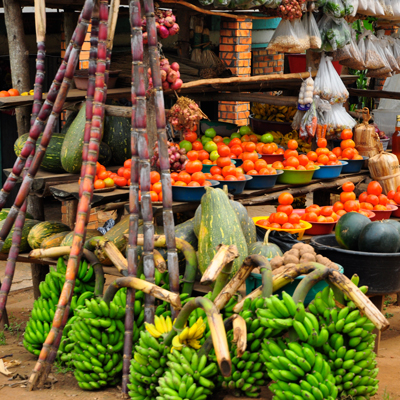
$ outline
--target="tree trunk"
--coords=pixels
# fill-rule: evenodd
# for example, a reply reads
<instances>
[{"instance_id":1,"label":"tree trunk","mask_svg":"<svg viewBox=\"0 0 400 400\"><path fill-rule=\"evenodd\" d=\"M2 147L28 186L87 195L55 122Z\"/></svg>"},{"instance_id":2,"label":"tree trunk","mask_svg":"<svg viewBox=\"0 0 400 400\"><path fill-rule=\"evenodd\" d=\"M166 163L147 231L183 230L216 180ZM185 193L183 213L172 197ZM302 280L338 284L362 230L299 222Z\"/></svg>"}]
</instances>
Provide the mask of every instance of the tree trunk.
<instances>
[{"instance_id":1,"label":"tree trunk","mask_svg":"<svg viewBox=\"0 0 400 400\"><path fill-rule=\"evenodd\" d=\"M13 89L14 88L18 89L20 93L30 90L29 63L29 53L26 45L21 6L18 0L3 0L4 10L4 17L6 26L9 50ZM30 107L21 107L16 109L16 117L19 136L29 131L30 125Z\"/></svg>"}]
</instances>

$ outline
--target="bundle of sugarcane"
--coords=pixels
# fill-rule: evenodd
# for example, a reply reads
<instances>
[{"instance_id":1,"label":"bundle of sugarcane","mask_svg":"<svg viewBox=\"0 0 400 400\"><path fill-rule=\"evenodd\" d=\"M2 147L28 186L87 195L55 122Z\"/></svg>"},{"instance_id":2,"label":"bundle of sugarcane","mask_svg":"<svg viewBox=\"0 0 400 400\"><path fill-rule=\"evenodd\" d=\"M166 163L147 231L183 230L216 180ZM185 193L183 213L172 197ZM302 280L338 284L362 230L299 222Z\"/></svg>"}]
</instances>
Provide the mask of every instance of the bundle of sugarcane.
<instances>
[{"instance_id":1,"label":"bundle of sugarcane","mask_svg":"<svg viewBox=\"0 0 400 400\"><path fill-rule=\"evenodd\" d=\"M197 20L194 33L193 49L192 51L191 60L194 61L201 63L202 61L202 39L203 25L203 21L201 20Z\"/></svg>"}]
</instances>

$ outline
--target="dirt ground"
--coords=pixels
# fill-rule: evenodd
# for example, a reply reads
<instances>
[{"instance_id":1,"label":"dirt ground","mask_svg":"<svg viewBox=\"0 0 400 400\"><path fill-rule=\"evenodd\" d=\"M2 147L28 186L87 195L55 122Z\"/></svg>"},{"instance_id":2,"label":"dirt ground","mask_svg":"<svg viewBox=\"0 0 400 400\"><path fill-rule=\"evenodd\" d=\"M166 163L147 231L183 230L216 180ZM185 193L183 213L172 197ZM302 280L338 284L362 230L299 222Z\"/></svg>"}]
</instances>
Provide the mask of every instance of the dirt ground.
<instances>
[{"instance_id":1,"label":"dirt ground","mask_svg":"<svg viewBox=\"0 0 400 400\"><path fill-rule=\"evenodd\" d=\"M97 392L84 392L77 385L72 373L56 366L51 377L56 380L50 389L44 389L32 392L27 392L25 379L29 376L36 362L36 358L25 350L22 344L22 335L33 304L33 297L31 288L11 293L7 306L10 322L10 328L5 331L5 344L0 340L0 358L7 360L19 360L22 365L11 369L13 376L18 374L17 378L13 379L0 374L0 399L19 400L46 400L75 398L95 400L103 400L120 397L118 388L108 389ZM387 400L400 399L400 314L400 308L388 303L384 311L389 319L391 326L387 331L383 332L378 358L380 389L374 399ZM396 300L396 294L386 297L386 302L391 303ZM271 399L270 393L266 390L261 398Z\"/></svg>"}]
</instances>

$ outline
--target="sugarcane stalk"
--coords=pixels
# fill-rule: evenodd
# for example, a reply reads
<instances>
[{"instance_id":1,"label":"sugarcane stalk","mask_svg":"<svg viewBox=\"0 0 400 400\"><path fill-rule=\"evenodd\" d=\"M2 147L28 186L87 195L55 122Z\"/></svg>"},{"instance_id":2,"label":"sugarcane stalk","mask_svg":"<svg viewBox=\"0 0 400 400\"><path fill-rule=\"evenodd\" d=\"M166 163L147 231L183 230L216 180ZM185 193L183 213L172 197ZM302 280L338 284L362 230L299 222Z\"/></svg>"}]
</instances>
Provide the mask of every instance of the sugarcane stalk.
<instances>
[{"instance_id":1,"label":"sugarcane stalk","mask_svg":"<svg viewBox=\"0 0 400 400\"><path fill-rule=\"evenodd\" d=\"M144 0L144 10L146 17L146 23L148 35L149 60L154 91L157 133L161 174L163 202L163 218L164 230L167 240L169 280L170 290L175 293L179 293L179 270L178 257L175 240L175 227L172 208L172 188L169 167L170 169L166 130L166 122L164 100L161 77L157 38L157 33L154 10L154 4L153 0ZM175 310L171 310L173 320L177 314Z\"/></svg>"},{"instance_id":2,"label":"sugarcane stalk","mask_svg":"<svg viewBox=\"0 0 400 400\"><path fill-rule=\"evenodd\" d=\"M233 342L236 343L237 349L237 357L240 357L239 358L243 355L246 350L247 344L247 327L244 318L239 315L235 314L237 315L234 315L233 324L233 332L234 336L233 338Z\"/></svg>"},{"instance_id":3,"label":"sugarcane stalk","mask_svg":"<svg viewBox=\"0 0 400 400\"><path fill-rule=\"evenodd\" d=\"M124 287L131 288L142 291L147 294L159 299L159 300L168 302L172 304L178 310L182 308L179 294L175 294L154 284L144 280L134 277L121 277L113 281L108 287L104 295L103 299L107 304L113 299L115 294L119 289Z\"/></svg>"},{"instance_id":4,"label":"sugarcane stalk","mask_svg":"<svg viewBox=\"0 0 400 400\"><path fill-rule=\"evenodd\" d=\"M80 15L77 27L74 32L69 45L67 49L62 63L48 92L46 99L40 110L39 114L30 130L30 135L23 148L20 155L15 162L12 171L7 178L0 193L0 210L4 207L8 196L19 179L27 159L35 148L37 138L42 132L48 118L53 108L54 103L61 91L63 97L67 96L61 89L61 83L62 83L70 62L71 54L74 55L74 47L79 50L84 40L86 34L88 22L92 11L92 0L87 0ZM9 215L9 217L11 212L12 223L15 220L18 210L11 209ZM72 58L76 58L75 54Z\"/></svg>"},{"instance_id":5,"label":"sugarcane stalk","mask_svg":"<svg viewBox=\"0 0 400 400\"><path fill-rule=\"evenodd\" d=\"M0 231L0 251L13 225L18 212L28 195L32 184L44 156L55 126L61 112L73 78L74 72L77 64L82 43L86 34L88 23L84 17L90 17L93 6L93 0L86 0L89 5L85 7L87 12L83 16L80 24L81 30L77 33L75 42L70 54L60 89L57 94L51 114L47 121L40 144L35 154L34 158L27 174L23 180L13 205ZM41 132L41 129L36 129L37 126L41 126L43 122L40 118L42 111L46 106L47 99L30 131L30 136L22 149L20 157L24 157L24 150L28 149L30 154L35 146L34 142ZM3 206L1 199L3 193L7 192L6 188L7 180L0 195L0 206ZM51 93L49 92L48 99Z\"/></svg>"},{"instance_id":6,"label":"sugarcane stalk","mask_svg":"<svg viewBox=\"0 0 400 400\"><path fill-rule=\"evenodd\" d=\"M103 295L105 281L103 267L94 253L86 249L83 249L83 254L85 258L93 268L94 269L95 279L94 295L99 297Z\"/></svg>"},{"instance_id":7,"label":"sugarcane stalk","mask_svg":"<svg viewBox=\"0 0 400 400\"><path fill-rule=\"evenodd\" d=\"M93 179L96 172L96 164L98 157L101 134L102 117L104 108L104 75L106 59L106 48L108 17L108 1L100 0L99 14L100 18L98 53L98 59L96 75L96 87L93 108L93 115L87 164L85 170L85 177L83 181L83 193L79 200L73 242L67 267L66 278L59 300L52 327L49 334L46 339L33 372L29 380L29 385L31 390L35 387L38 379L48 362L48 356L52 347L53 351L57 351L55 340L64 327L63 323L64 321L65 310L70 301L74 286L80 260L85 237L88 212L90 208L90 202L93 192ZM86 0L85 5L90 4L90 17L93 9L93 1ZM46 130L42 140L41 147L46 136ZM75 70L76 63L70 69ZM69 77L68 69L65 76ZM67 83L64 78L63 84ZM36 155L33 164L35 165Z\"/></svg>"},{"instance_id":8,"label":"sugarcane stalk","mask_svg":"<svg viewBox=\"0 0 400 400\"><path fill-rule=\"evenodd\" d=\"M248 277L253 269L258 267L261 268L270 268L268 260L264 257L260 255L250 255L244 260L242 265L236 274L228 283L219 294L214 301L214 303L219 310L225 307L225 306L233 295L236 293Z\"/></svg>"},{"instance_id":9,"label":"sugarcane stalk","mask_svg":"<svg viewBox=\"0 0 400 400\"><path fill-rule=\"evenodd\" d=\"M389 322L380 311L363 292L361 292L357 286L348 278L343 274L331 269L329 274L329 278L332 283L342 291L345 295L351 299L357 307L364 315L368 317L378 330L384 331L389 328L390 324Z\"/></svg>"},{"instance_id":10,"label":"sugarcane stalk","mask_svg":"<svg viewBox=\"0 0 400 400\"><path fill-rule=\"evenodd\" d=\"M231 376L231 361L223 319L217 308L209 299L202 297L196 297L186 303L180 312L174 324L172 329L165 338L163 343L167 346L171 345L172 340L176 333L182 331L192 311L198 308L202 308L207 317L217 360L220 370L223 376Z\"/></svg>"},{"instance_id":11,"label":"sugarcane stalk","mask_svg":"<svg viewBox=\"0 0 400 400\"><path fill-rule=\"evenodd\" d=\"M219 276L221 272L227 264L232 263L239 255L238 248L234 245L226 245L222 244L218 246L217 251L203 275L200 282L201 284L208 285L212 284Z\"/></svg>"},{"instance_id":12,"label":"sugarcane stalk","mask_svg":"<svg viewBox=\"0 0 400 400\"><path fill-rule=\"evenodd\" d=\"M296 305L299 301L304 303L307 295L311 288L320 281L325 279L328 277L330 270L326 266L325 269L317 269L311 272L301 280L301 281L297 286L292 297Z\"/></svg>"},{"instance_id":13,"label":"sugarcane stalk","mask_svg":"<svg viewBox=\"0 0 400 400\"><path fill-rule=\"evenodd\" d=\"M83 182L87 160L89 145L93 112L93 101L96 84L95 81L95 75L97 67L97 49L98 43L99 21L99 10L98 3L96 0L92 15L91 23L90 46L88 76L88 82L86 100L86 120L83 141L82 158L81 179L81 184ZM80 186L80 196L82 189L82 184Z\"/></svg>"}]
</instances>

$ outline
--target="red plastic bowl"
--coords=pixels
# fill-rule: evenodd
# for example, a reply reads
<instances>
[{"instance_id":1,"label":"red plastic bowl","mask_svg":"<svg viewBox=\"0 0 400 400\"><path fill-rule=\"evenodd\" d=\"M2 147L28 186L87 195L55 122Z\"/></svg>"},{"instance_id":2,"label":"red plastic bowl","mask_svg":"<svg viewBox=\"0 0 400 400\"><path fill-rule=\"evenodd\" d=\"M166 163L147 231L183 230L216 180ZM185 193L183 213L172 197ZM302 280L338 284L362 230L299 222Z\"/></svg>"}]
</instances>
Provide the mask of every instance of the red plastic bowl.
<instances>
[{"instance_id":1,"label":"red plastic bowl","mask_svg":"<svg viewBox=\"0 0 400 400\"><path fill-rule=\"evenodd\" d=\"M336 224L336 222L312 222L312 227L304 232L307 235L321 235L330 234L334 228Z\"/></svg>"},{"instance_id":2,"label":"red plastic bowl","mask_svg":"<svg viewBox=\"0 0 400 400\"><path fill-rule=\"evenodd\" d=\"M393 217L400 218L400 207L397 208L397 209L392 212L391 217Z\"/></svg>"},{"instance_id":3,"label":"red plastic bowl","mask_svg":"<svg viewBox=\"0 0 400 400\"><path fill-rule=\"evenodd\" d=\"M284 155L282 154L259 154L261 155L261 159L265 160L268 163L266 164L271 164L277 161L283 162L284 158Z\"/></svg>"},{"instance_id":4,"label":"red plastic bowl","mask_svg":"<svg viewBox=\"0 0 400 400\"><path fill-rule=\"evenodd\" d=\"M375 215L374 217L370 217L371 221L377 221L381 220L388 219L390 218L393 212L398 210L398 207L390 204L389 204L385 206L390 209L388 210L373 210L373 212ZM365 211L370 211L368 210L362 210Z\"/></svg>"}]
</instances>

